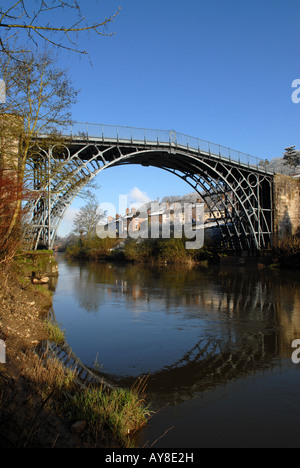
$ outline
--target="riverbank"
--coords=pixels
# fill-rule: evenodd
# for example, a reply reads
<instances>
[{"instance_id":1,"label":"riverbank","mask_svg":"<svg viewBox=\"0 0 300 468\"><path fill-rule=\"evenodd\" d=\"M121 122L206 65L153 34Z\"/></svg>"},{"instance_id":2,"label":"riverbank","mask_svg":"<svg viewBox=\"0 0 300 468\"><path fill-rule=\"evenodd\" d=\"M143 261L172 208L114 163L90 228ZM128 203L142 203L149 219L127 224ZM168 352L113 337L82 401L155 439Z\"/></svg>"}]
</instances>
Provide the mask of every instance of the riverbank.
<instances>
[{"instance_id":1,"label":"riverbank","mask_svg":"<svg viewBox=\"0 0 300 468\"><path fill-rule=\"evenodd\" d=\"M76 243L67 247L65 253L68 258L80 259L94 262L101 261L124 263L149 264L155 265L174 264L188 266L215 264L219 262L224 252L219 252L209 247L204 246L200 249L194 250L187 250L185 247L186 240L184 238L154 239L135 240L131 239L124 240L120 239L115 240L94 238L95 239L81 239Z\"/></svg>"},{"instance_id":2,"label":"riverbank","mask_svg":"<svg viewBox=\"0 0 300 468\"><path fill-rule=\"evenodd\" d=\"M59 417L51 407L51 399L54 395L53 389L46 387L46 382L50 380L45 373L41 382L37 377L38 373L41 374L44 366L35 350L40 341L48 339L48 333L45 324L47 313L52 303L51 297L48 292L33 288L29 282L22 278L22 285L14 275L10 275L6 280L6 285L1 290L1 310L0 314L1 328L1 339L5 341L6 347L6 364L0 364L0 397L1 401L0 426L0 447L5 448L12 448L65 446L69 447L76 446L79 442L71 433L63 418Z\"/></svg>"},{"instance_id":3,"label":"riverbank","mask_svg":"<svg viewBox=\"0 0 300 468\"><path fill-rule=\"evenodd\" d=\"M188 267L205 266L214 264L254 266L255 265L259 268L277 268L300 269L300 248L299 241L294 239L293 241L278 244L273 250L263 251L233 251L226 249L218 248L208 245L204 245L201 249L193 250L185 250L185 239L156 239L136 240L130 239L125 241L119 240L114 240L114 244L109 244L109 240L96 239L82 240L66 248L65 253L68 258L87 260L92 262L103 261L123 263L148 264L153 265L163 265L168 264L190 266Z\"/></svg>"},{"instance_id":4,"label":"riverbank","mask_svg":"<svg viewBox=\"0 0 300 468\"><path fill-rule=\"evenodd\" d=\"M56 359L45 359L37 353L37 347L42 341L54 338L53 327L47 320L48 312L52 305L52 294L47 285L33 282L32 272L37 272L36 256L26 256L17 260L7 274L1 278L0 301L0 340L6 344L6 363L0 364L0 448L118 448L130 443L127 433L144 423L147 412L143 406L143 402L137 393L128 391L109 395L105 392L93 390L93 402L89 392L77 389L76 374L71 372ZM125 437L123 427L116 427L116 423L107 424L108 414L106 405L118 404L119 408L114 412L118 418L126 400L131 399L136 411L132 410L131 425L123 418L123 424L127 424ZM87 412L97 421L97 425L90 424Z\"/></svg>"}]
</instances>

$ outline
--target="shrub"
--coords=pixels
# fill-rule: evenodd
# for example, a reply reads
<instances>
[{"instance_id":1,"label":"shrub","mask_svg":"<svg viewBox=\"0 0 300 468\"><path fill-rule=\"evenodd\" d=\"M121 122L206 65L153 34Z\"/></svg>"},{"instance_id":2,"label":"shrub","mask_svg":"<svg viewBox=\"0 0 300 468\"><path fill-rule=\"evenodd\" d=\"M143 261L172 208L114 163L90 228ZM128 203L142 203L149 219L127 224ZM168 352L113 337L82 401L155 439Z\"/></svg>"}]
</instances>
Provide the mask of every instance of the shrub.
<instances>
[{"instance_id":1,"label":"shrub","mask_svg":"<svg viewBox=\"0 0 300 468\"><path fill-rule=\"evenodd\" d=\"M158 244L158 260L174 263L187 259L187 252L184 245L184 239L170 238L172 239L162 239Z\"/></svg>"},{"instance_id":2,"label":"shrub","mask_svg":"<svg viewBox=\"0 0 300 468\"><path fill-rule=\"evenodd\" d=\"M111 250L120 243L120 239L111 239L109 238L101 239L97 237L87 238L89 237L84 237L78 239L70 245L66 249L67 256L77 258L84 258L94 260L96 260L102 257L106 257L111 254Z\"/></svg>"}]
</instances>

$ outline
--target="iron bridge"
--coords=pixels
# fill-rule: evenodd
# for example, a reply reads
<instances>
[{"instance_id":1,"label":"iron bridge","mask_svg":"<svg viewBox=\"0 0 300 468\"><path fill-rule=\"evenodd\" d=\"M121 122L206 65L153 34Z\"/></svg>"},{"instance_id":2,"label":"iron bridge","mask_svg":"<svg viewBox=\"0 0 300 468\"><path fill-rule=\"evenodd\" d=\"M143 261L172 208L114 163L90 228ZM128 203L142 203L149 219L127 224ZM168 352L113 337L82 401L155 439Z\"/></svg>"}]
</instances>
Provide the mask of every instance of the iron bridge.
<instances>
[{"instance_id":1,"label":"iron bridge","mask_svg":"<svg viewBox=\"0 0 300 468\"><path fill-rule=\"evenodd\" d=\"M132 164L157 167L175 175L188 183L203 199L210 199L211 216L218 225L224 245L233 250L260 250L269 248L272 244L273 224L273 174L259 164L261 160L250 155L203 140L185 135L172 130L166 131L104 125L75 123L68 131L61 132L55 140L49 135L38 135L32 143L30 162L30 171L34 174L33 182L37 197L28 204L28 223L31 241L29 248L36 250L41 243L53 248L58 229L66 211L74 199L98 174L111 167ZM216 216L216 207L220 212L220 207L225 214L222 219Z\"/></svg>"}]
</instances>

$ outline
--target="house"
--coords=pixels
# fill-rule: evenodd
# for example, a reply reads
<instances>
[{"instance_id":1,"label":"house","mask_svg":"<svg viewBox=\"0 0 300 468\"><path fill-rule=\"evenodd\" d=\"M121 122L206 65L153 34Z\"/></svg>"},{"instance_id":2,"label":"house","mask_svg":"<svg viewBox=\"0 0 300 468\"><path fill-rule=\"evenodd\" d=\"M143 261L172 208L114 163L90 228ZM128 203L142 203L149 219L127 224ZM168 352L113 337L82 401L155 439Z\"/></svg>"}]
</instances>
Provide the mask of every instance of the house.
<instances>
[{"instance_id":1,"label":"house","mask_svg":"<svg viewBox=\"0 0 300 468\"><path fill-rule=\"evenodd\" d=\"M135 207L131 209L127 208L124 217L117 214L115 218L111 217L111 216L107 218L107 222L104 228L110 235L114 234L119 237L125 237L129 233L138 233L146 230L148 233L148 226L160 227L165 226L167 227L174 224L183 226L186 224L204 224L204 203L197 200L198 204L187 203L183 204L178 202L170 205L169 203L152 203L148 206L147 211L143 211L139 212Z\"/></svg>"}]
</instances>

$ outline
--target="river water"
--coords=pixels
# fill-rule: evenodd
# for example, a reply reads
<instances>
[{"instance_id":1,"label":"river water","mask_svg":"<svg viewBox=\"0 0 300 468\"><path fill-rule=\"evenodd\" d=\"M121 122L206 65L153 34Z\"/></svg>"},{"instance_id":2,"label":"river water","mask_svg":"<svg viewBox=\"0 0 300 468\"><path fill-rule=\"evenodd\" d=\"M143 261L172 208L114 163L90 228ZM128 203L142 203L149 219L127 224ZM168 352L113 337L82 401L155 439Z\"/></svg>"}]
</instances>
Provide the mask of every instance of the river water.
<instances>
[{"instance_id":1,"label":"river water","mask_svg":"<svg viewBox=\"0 0 300 468\"><path fill-rule=\"evenodd\" d=\"M149 375L146 393L154 413L147 426L138 436L137 443L141 446L160 448L262 447L300 447L299 429L300 425L300 364L294 364L291 358L293 351L292 342L300 337L300 279L297 271L276 271L254 267L222 266L207 268L156 267L91 263L69 260L58 253L60 275L54 295L54 312L57 320L66 333L66 340L83 363L95 369L108 380L122 386L130 386L140 377Z\"/></svg>"}]
</instances>

